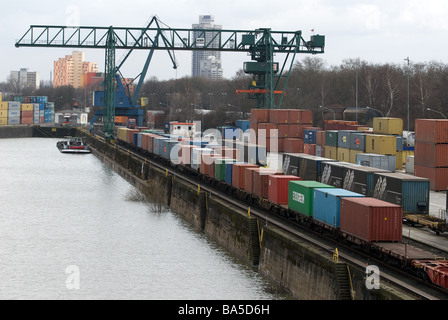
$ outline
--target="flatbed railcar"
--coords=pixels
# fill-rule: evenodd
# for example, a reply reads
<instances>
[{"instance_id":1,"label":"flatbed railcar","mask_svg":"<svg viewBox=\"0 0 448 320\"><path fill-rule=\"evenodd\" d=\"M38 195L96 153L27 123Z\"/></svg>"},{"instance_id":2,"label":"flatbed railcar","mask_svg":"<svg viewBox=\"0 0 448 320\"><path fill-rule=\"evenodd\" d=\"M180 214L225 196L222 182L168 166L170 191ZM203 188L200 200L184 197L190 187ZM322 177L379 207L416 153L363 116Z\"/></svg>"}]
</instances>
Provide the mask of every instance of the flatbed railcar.
<instances>
[{"instance_id":1,"label":"flatbed railcar","mask_svg":"<svg viewBox=\"0 0 448 320\"><path fill-rule=\"evenodd\" d=\"M448 290L448 282L440 281L432 281L431 277L427 276L426 268L421 266L432 265L431 262L436 261L434 255L409 244L401 242L371 242L358 238L339 229L326 224L301 213L290 209L286 205L282 205L275 203L251 193L204 174L188 165L174 163L171 160L151 152L126 141L116 139L118 144L131 149L167 167L173 168L180 173L211 186L217 190L225 194L245 202L250 206L254 206L276 216L284 219L290 223L294 223L318 233L323 236L327 236L345 245L349 246L370 256L409 273L420 277ZM448 276L448 269L438 268L439 272L445 272ZM448 262L446 260L444 264L448 266Z\"/></svg>"}]
</instances>

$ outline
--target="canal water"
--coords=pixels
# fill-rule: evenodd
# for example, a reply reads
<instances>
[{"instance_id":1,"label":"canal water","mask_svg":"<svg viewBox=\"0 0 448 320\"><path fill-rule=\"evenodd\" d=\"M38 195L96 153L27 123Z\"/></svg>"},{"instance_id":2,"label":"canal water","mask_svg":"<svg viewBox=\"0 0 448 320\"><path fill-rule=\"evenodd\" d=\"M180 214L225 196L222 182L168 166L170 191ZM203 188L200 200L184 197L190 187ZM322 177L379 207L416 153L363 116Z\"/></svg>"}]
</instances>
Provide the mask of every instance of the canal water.
<instances>
[{"instance_id":1,"label":"canal water","mask_svg":"<svg viewBox=\"0 0 448 320\"><path fill-rule=\"evenodd\" d=\"M237 299L266 300L289 299L286 294L275 289L273 285L251 268L237 261L202 234L194 230L178 216L168 210L157 212L152 205L141 200L136 189L92 155L75 155L61 154L56 147L57 139L26 138L22 139L0 139L0 299L161 299L180 300Z\"/></svg>"}]
</instances>

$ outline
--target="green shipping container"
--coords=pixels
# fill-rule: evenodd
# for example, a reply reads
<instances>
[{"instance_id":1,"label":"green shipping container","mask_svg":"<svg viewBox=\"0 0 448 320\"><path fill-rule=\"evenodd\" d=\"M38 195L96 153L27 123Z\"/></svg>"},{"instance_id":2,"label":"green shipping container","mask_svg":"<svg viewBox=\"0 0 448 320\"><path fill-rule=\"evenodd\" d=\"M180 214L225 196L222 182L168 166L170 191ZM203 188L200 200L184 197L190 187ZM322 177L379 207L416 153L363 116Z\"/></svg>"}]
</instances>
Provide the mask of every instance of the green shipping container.
<instances>
[{"instance_id":1,"label":"green shipping container","mask_svg":"<svg viewBox=\"0 0 448 320\"><path fill-rule=\"evenodd\" d=\"M225 181L226 179L226 164L229 163L234 163L238 161L234 159L219 159L219 158L215 160L215 179L221 181Z\"/></svg>"},{"instance_id":2,"label":"green shipping container","mask_svg":"<svg viewBox=\"0 0 448 320\"><path fill-rule=\"evenodd\" d=\"M336 130L327 130L325 133L325 145L328 146L337 147L338 145L338 131Z\"/></svg>"},{"instance_id":3,"label":"green shipping container","mask_svg":"<svg viewBox=\"0 0 448 320\"><path fill-rule=\"evenodd\" d=\"M289 188L288 207L292 210L307 216L312 217L313 213L313 208L314 188L334 188L333 186L327 185L319 182L313 181L289 181Z\"/></svg>"}]
</instances>

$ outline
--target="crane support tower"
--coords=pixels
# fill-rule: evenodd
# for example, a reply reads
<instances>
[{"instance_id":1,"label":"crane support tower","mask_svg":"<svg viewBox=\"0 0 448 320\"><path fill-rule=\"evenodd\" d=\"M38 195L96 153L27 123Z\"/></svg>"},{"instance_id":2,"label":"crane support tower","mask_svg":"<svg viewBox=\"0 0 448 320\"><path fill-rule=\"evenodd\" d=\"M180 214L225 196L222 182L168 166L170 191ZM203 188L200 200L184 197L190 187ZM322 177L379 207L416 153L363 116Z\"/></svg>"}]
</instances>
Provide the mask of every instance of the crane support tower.
<instances>
[{"instance_id":1,"label":"crane support tower","mask_svg":"<svg viewBox=\"0 0 448 320\"><path fill-rule=\"evenodd\" d=\"M304 41L301 31L274 31L268 28L262 28L254 30L194 29L171 28L162 23L155 15L145 27L99 27L81 26L77 27L59 26L31 25L27 32L16 42L15 47L48 47L69 48L102 49L106 51L105 58L104 105L102 111L106 140L110 140L113 135L113 127L115 112L118 108L115 97L117 76L121 67L133 50L149 50L149 54L141 74L134 79L140 78L137 87L132 98L128 93L129 102L126 106L130 109L142 109L137 103L138 95L146 75L154 50L164 50L168 52L175 68L178 68L173 51L201 50L229 52L245 52L250 55L252 61L244 63L244 71L253 76L253 81L247 90L237 90L237 94L241 92L249 93L249 98L257 99L257 108L280 108L285 92L286 87L296 54L302 53L315 54L324 53L325 41L325 35L313 35L309 41ZM128 50L119 62L115 62L116 49ZM274 56L281 53L287 55L282 64L274 61ZM280 95L279 99L275 99L274 94ZM212 37L206 36L212 33Z\"/></svg>"}]
</instances>

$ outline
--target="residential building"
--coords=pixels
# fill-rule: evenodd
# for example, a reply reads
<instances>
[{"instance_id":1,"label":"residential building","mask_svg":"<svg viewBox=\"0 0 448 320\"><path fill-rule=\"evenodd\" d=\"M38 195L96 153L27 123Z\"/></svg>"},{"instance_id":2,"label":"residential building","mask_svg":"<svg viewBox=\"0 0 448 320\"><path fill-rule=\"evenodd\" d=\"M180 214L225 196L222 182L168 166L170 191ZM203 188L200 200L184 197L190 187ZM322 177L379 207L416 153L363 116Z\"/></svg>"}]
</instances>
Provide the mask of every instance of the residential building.
<instances>
[{"instance_id":1,"label":"residential building","mask_svg":"<svg viewBox=\"0 0 448 320\"><path fill-rule=\"evenodd\" d=\"M87 73L98 73L98 67L97 63L84 61L85 57L84 52L74 51L72 55L68 55L54 62L54 70L53 87L66 86L72 85L75 88L83 87L83 75Z\"/></svg>"},{"instance_id":2,"label":"residential building","mask_svg":"<svg viewBox=\"0 0 448 320\"><path fill-rule=\"evenodd\" d=\"M24 88L27 87L34 89L39 89L40 87L40 79L39 72L31 72L26 68L22 68L18 71L11 71L10 75L10 79L14 81L17 81L20 86Z\"/></svg>"},{"instance_id":3,"label":"residential building","mask_svg":"<svg viewBox=\"0 0 448 320\"><path fill-rule=\"evenodd\" d=\"M201 77L213 80L221 79L223 75L221 56L221 51L216 51L201 50L192 52L192 77ZM214 15L199 15L199 24L193 24L192 29L198 29L198 31L193 32L194 41L198 43L209 43L212 41L212 46L218 48L219 46L219 38L212 40L216 34L216 32L200 31L203 30L221 30L222 26L214 23Z\"/></svg>"}]
</instances>

